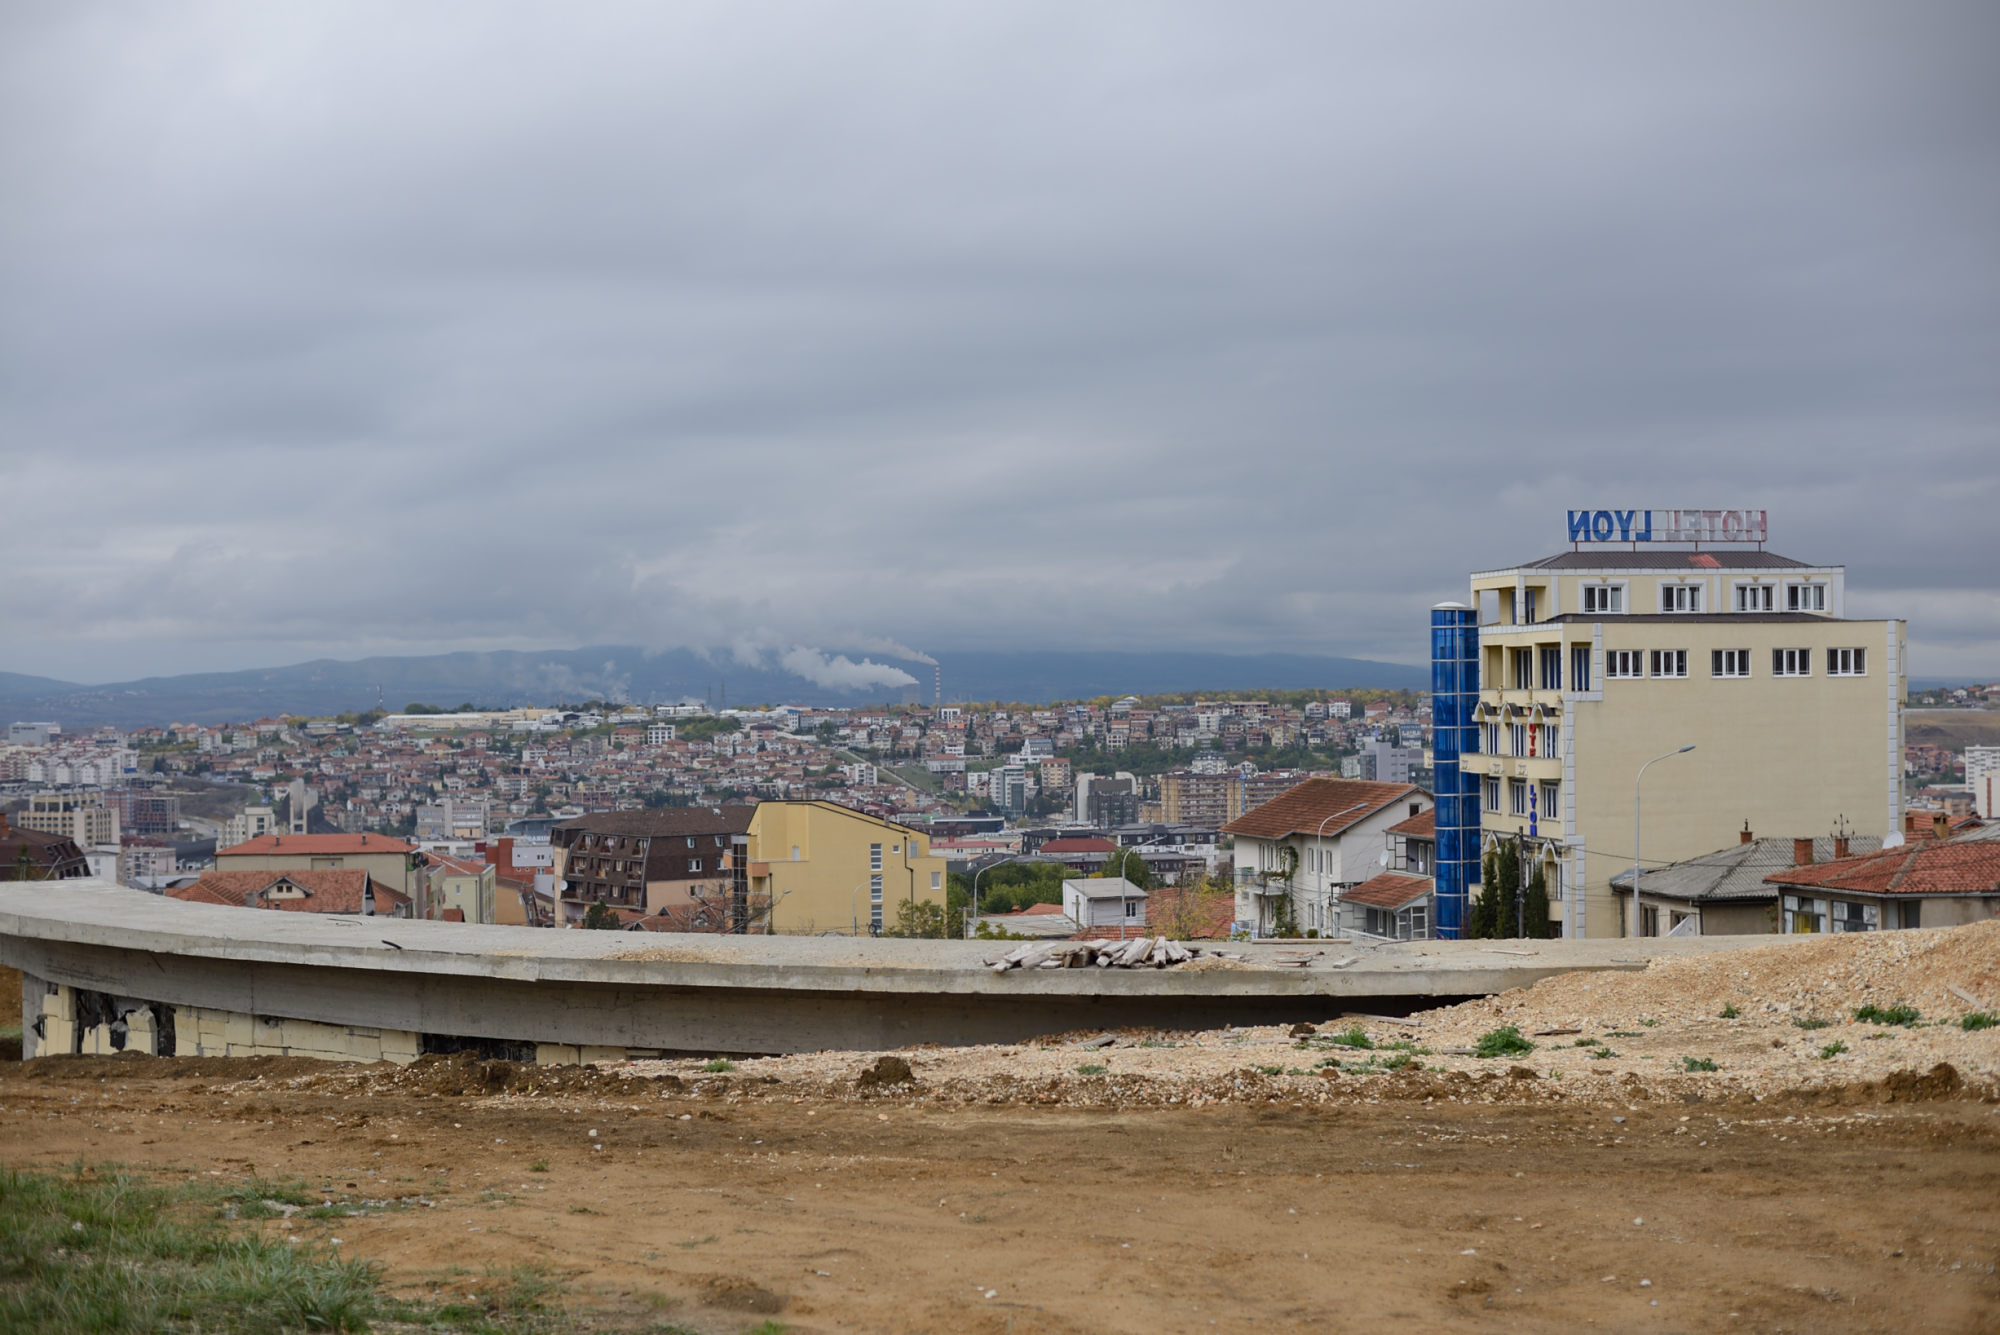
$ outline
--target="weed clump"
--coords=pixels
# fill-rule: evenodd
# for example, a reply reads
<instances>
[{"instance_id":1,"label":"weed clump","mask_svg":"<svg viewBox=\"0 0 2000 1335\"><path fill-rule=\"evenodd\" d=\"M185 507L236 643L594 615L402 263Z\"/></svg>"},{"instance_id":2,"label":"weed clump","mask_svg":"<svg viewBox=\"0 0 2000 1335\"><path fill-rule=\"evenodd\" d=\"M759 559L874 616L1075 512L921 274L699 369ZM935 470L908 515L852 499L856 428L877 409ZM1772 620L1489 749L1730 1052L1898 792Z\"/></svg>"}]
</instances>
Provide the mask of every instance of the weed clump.
<instances>
[{"instance_id":1,"label":"weed clump","mask_svg":"<svg viewBox=\"0 0 2000 1335\"><path fill-rule=\"evenodd\" d=\"M1992 1028L2000 1025L2000 1016L1992 1012L1972 1012L1963 1016L1960 1021L1961 1029L1968 1032Z\"/></svg>"},{"instance_id":2,"label":"weed clump","mask_svg":"<svg viewBox=\"0 0 2000 1335\"><path fill-rule=\"evenodd\" d=\"M1718 1070L1717 1064L1712 1058L1685 1056L1682 1058L1684 1070L1688 1072L1713 1072Z\"/></svg>"},{"instance_id":3,"label":"weed clump","mask_svg":"<svg viewBox=\"0 0 2000 1335\"><path fill-rule=\"evenodd\" d=\"M1523 1036L1517 1026L1507 1025L1488 1031L1477 1040L1474 1050L1475 1056L1481 1058L1522 1055L1533 1052L1535 1048L1534 1043Z\"/></svg>"},{"instance_id":4,"label":"weed clump","mask_svg":"<svg viewBox=\"0 0 2000 1335\"><path fill-rule=\"evenodd\" d=\"M1901 1003L1886 1007L1877 1006L1871 1003L1855 1009L1852 1015L1857 1022L1874 1023L1889 1026L1914 1026L1920 1018L1920 1012L1916 1007Z\"/></svg>"},{"instance_id":5,"label":"weed clump","mask_svg":"<svg viewBox=\"0 0 2000 1335\"><path fill-rule=\"evenodd\" d=\"M1844 1042L1837 1040L1824 1045L1818 1052L1818 1059L1829 1060L1836 1056L1849 1050Z\"/></svg>"}]
</instances>

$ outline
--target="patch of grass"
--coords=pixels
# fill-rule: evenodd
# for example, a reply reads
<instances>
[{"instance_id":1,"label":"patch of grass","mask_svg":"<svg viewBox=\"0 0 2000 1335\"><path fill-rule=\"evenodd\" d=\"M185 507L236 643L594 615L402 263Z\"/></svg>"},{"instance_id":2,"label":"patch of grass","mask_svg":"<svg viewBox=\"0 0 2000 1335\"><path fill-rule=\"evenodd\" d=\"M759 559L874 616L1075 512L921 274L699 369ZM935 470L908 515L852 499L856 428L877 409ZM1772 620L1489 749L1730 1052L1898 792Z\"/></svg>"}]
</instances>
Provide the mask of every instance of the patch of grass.
<instances>
[{"instance_id":1,"label":"patch of grass","mask_svg":"<svg viewBox=\"0 0 2000 1335\"><path fill-rule=\"evenodd\" d=\"M717 1235L707 1235L700 1237L692 1237L675 1245L685 1249L691 1249L718 1241Z\"/></svg>"},{"instance_id":2,"label":"patch of grass","mask_svg":"<svg viewBox=\"0 0 2000 1335\"><path fill-rule=\"evenodd\" d=\"M1575 1040L1572 1046L1580 1048L1594 1047L1603 1045L1604 1040L1595 1038L1583 1037Z\"/></svg>"},{"instance_id":3,"label":"patch of grass","mask_svg":"<svg viewBox=\"0 0 2000 1335\"><path fill-rule=\"evenodd\" d=\"M1535 1051L1535 1044L1523 1036L1517 1026L1507 1025L1488 1031L1477 1040L1474 1048L1475 1056L1482 1058L1522 1055Z\"/></svg>"},{"instance_id":4,"label":"patch of grass","mask_svg":"<svg viewBox=\"0 0 2000 1335\"><path fill-rule=\"evenodd\" d=\"M1361 1050L1372 1050L1377 1046L1360 1025L1355 1025L1340 1033L1324 1036L1323 1041L1330 1045Z\"/></svg>"},{"instance_id":5,"label":"patch of grass","mask_svg":"<svg viewBox=\"0 0 2000 1335\"><path fill-rule=\"evenodd\" d=\"M1632 1038L1643 1037L1640 1033L1636 1031L1607 1031L1607 1037L1628 1038Z\"/></svg>"},{"instance_id":6,"label":"patch of grass","mask_svg":"<svg viewBox=\"0 0 2000 1335\"><path fill-rule=\"evenodd\" d=\"M1830 1027L1833 1021L1818 1017L1799 1017L1792 1020L1793 1025L1803 1030L1815 1030Z\"/></svg>"},{"instance_id":7,"label":"patch of grass","mask_svg":"<svg viewBox=\"0 0 2000 1335\"><path fill-rule=\"evenodd\" d=\"M700 1069L708 1073L725 1073L736 1070L736 1064L726 1058L718 1057L704 1064Z\"/></svg>"},{"instance_id":8,"label":"patch of grass","mask_svg":"<svg viewBox=\"0 0 2000 1335\"><path fill-rule=\"evenodd\" d=\"M1656 1019L1641 1019L1639 1022L1642 1026L1647 1028L1656 1027L1660 1022Z\"/></svg>"},{"instance_id":9,"label":"patch of grass","mask_svg":"<svg viewBox=\"0 0 2000 1335\"><path fill-rule=\"evenodd\" d=\"M1961 1029L1968 1032L2000 1026L2000 1017L1991 1012L1972 1012L1963 1016L1960 1021Z\"/></svg>"},{"instance_id":10,"label":"patch of grass","mask_svg":"<svg viewBox=\"0 0 2000 1335\"><path fill-rule=\"evenodd\" d=\"M1389 1071L1400 1071L1406 1069L1413 1069L1422 1070L1422 1064L1409 1052L1401 1052L1394 1056L1386 1059L1382 1063L1382 1069Z\"/></svg>"},{"instance_id":11,"label":"patch of grass","mask_svg":"<svg viewBox=\"0 0 2000 1335\"><path fill-rule=\"evenodd\" d=\"M785 1335L789 1328L774 1320L767 1320L748 1330L743 1335Z\"/></svg>"},{"instance_id":12,"label":"patch of grass","mask_svg":"<svg viewBox=\"0 0 2000 1335\"><path fill-rule=\"evenodd\" d=\"M1855 1009L1852 1016L1857 1022L1874 1023L1889 1026L1914 1026L1920 1018L1920 1011L1915 1007L1900 1003L1887 1007L1877 1006L1871 1003Z\"/></svg>"},{"instance_id":13,"label":"patch of grass","mask_svg":"<svg viewBox=\"0 0 2000 1335\"><path fill-rule=\"evenodd\" d=\"M1713 1072L1719 1069L1717 1064L1712 1058L1702 1057L1683 1056L1682 1061L1685 1072Z\"/></svg>"},{"instance_id":14,"label":"patch of grass","mask_svg":"<svg viewBox=\"0 0 2000 1335\"><path fill-rule=\"evenodd\" d=\"M1177 1048L1182 1046L1179 1042L1150 1039L1143 1039L1136 1046L1143 1048Z\"/></svg>"},{"instance_id":15,"label":"patch of grass","mask_svg":"<svg viewBox=\"0 0 2000 1335\"><path fill-rule=\"evenodd\" d=\"M1108 1073L1108 1068L1105 1064L1088 1063L1076 1066L1076 1072L1081 1075L1088 1076L1102 1075ZM1274 1070L1279 1068L1270 1068Z\"/></svg>"},{"instance_id":16,"label":"patch of grass","mask_svg":"<svg viewBox=\"0 0 2000 1335\"><path fill-rule=\"evenodd\" d=\"M1257 1065L1252 1068L1265 1076L1278 1076L1285 1074L1285 1068L1277 1065Z\"/></svg>"},{"instance_id":17,"label":"patch of grass","mask_svg":"<svg viewBox=\"0 0 2000 1335\"><path fill-rule=\"evenodd\" d=\"M1819 1059L1826 1060L1830 1059L1849 1050L1844 1042L1836 1040L1825 1045L1818 1052Z\"/></svg>"},{"instance_id":18,"label":"patch of grass","mask_svg":"<svg viewBox=\"0 0 2000 1335\"><path fill-rule=\"evenodd\" d=\"M1739 1018L1741 1013L1739 1009L1732 1003L1726 1003L1722 1010L1718 1014L1718 1018L1729 1019Z\"/></svg>"},{"instance_id":19,"label":"patch of grass","mask_svg":"<svg viewBox=\"0 0 2000 1335\"><path fill-rule=\"evenodd\" d=\"M528 1167L528 1171L532 1173L547 1173L550 1169L549 1161L545 1158L540 1158L533 1161Z\"/></svg>"},{"instance_id":20,"label":"patch of grass","mask_svg":"<svg viewBox=\"0 0 2000 1335\"><path fill-rule=\"evenodd\" d=\"M1592 1059L1612 1059L1620 1055L1607 1046L1601 1046L1590 1054Z\"/></svg>"}]
</instances>

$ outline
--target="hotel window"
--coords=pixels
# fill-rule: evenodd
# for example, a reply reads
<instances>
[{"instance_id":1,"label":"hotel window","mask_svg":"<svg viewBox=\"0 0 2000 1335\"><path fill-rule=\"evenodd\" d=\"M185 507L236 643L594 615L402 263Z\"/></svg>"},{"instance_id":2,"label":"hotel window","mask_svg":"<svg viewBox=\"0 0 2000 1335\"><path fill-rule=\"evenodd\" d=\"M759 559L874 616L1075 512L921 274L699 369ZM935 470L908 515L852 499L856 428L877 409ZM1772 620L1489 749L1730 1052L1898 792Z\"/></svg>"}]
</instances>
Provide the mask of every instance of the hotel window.
<instances>
[{"instance_id":1,"label":"hotel window","mask_svg":"<svg viewBox=\"0 0 2000 1335\"><path fill-rule=\"evenodd\" d=\"M879 843L872 843L870 847L870 870L876 872L882 871L883 866L883 846Z\"/></svg>"},{"instance_id":2,"label":"hotel window","mask_svg":"<svg viewBox=\"0 0 2000 1335\"><path fill-rule=\"evenodd\" d=\"M1561 689L1561 650L1559 646L1542 647L1539 654L1540 674L1540 688L1544 690L1556 691Z\"/></svg>"},{"instance_id":3,"label":"hotel window","mask_svg":"<svg viewBox=\"0 0 2000 1335\"><path fill-rule=\"evenodd\" d=\"M1712 650L1712 676L1720 678L1746 678L1750 676L1750 651L1746 649Z\"/></svg>"},{"instance_id":4,"label":"hotel window","mask_svg":"<svg viewBox=\"0 0 2000 1335\"><path fill-rule=\"evenodd\" d=\"M1578 644L1572 647L1570 680L1572 690L1578 692L1587 692L1591 690L1591 646Z\"/></svg>"},{"instance_id":5,"label":"hotel window","mask_svg":"<svg viewBox=\"0 0 2000 1335\"><path fill-rule=\"evenodd\" d=\"M1528 812L1528 794L1530 785L1526 780L1512 779L1508 781L1510 813L1517 816L1525 816Z\"/></svg>"},{"instance_id":6,"label":"hotel window","mask_svg":"<svg viewBox=\"0 0 2000 1335\"><path fill-rule=\"evenodd\" d=\"M1836 648L1827 650L1827 675L1832 676L1858 676L1865 675L1865 660L1866 652L1864 648Z\"/></svg>"},{"instance_id":7,"label":"hotel window","mask_svg":"<svg viewBox=\"0 0 2000 1335\"><path fill-rule=\"evenodd\" d=\"M1769 612L1775 609L1775 588L1767 584L1737 584L1735 588L1735 610L1739 612Z\"/></svg>"},{"instance_id":8,"label":"hotel window","mask_svg":"<svg viewBox=\"0 0 2000 1335\"><path fill-rule=\"evenodd\" d=\"M1531 649L1517 649L1512 651L1513 675L1513 688L1519 690L1533 689L1533 654Z\"/></svg>"},{"instance_id":9,"label":"hotel window","mask_svg":"<svg viewBox=\"0 0 2000 1335\"><path fill-rule=\"evenodd\" d=\"M1810 649L1773 649L1773 676L1808 676L1810 672Z\"/></svg>"},{"instance_id":10,"label":"hotel window","mask_svg":"<svg viewBox=\"0 0 2000 1335\"><path fill-rule=\"evenodd\" d=\"M1500 725L1496 722L1489 722L1484 725L1485 740L1483 748L1485 753L1491 755L1501 755L1500 736Z\"/></svg>"},{"instance_id":11,"label":"hotel window","mask_svg":"<svg viewBox=\"0 0 2000 1335\"><path fill-rule=\"evenodd\" d=\"M1827 585L1821 582L1789 584L1786 589L1786 611L1822 613L1826 610Z\"/></svg>"},{"instance_id":12,"label":"hotel window","mask_svg":"<svg viewBox=\"0 0 2000 1335\"><path fill-rule=\"evenodd\" d=\"M1622 614L1624 606L1624 585L1584 585L1583 590L1583 610L1585 614Z\"/></svg>"},{"instance_id":13,"label":"hotel window","mask_svg":"<svg viewBox=\"0 0 2000 1335\"><path fill-rule=\"evenodd\" d=\"M1704 586L1700 584L1676 584L1663 583L1660 587L1660 612L1665 613L1698 613L1702 612L1702 591Z\"/></svg>"},{"instance_id":14,"label":"hotel window","mask_svg":"<svg viewBox=\"0 0 2000 1335\"><path fill-rule=\"evenodd\" d=\"M1553 781L1545 781L1541 783L1540 800L1540 815L1543 820L1555 820L1559 814L1559 785Z\"/></svg>"},{"instance_id":15,"label":"hotel window","mask_svg":"<svg viewBox=\"0 0 2000 1335\"><path fill-rule=\"evenodd\" d=\"M1545 758L1557 758L1560 753L1560 724L1542 724L1540 728L1540 755Z\"/></svg>"},{"instance_id":16,"label":"hotel window","mask_svg":"<svg viewBox=\"0 0 2000 1335\"><path fill-rule=\"evenodd\" d=\"M1525 757L1528 752L1528 725L1520 723L1510 724L1510 740L1511 748L1509 754L1515 757Z\"/></svg>"},{"instance_id":17,"label":"hotel window","mask_svg":"<svg viewBox=\"0 0 2000 1335\"><path fill-rule=\"evenodd\" d=\"M1653 650L1650 655L1651 665L1651 676L1655 678L1684 678L1688 676L1687 650Z\"/></svg>"},{"instance_id":18,"label":"hotel window","mask_svg":"<svg viewBox=\"0 0 2000 1335\"><path fill-rule=\"evenodd\" d=\"M1632 650L1608 650L1605 656L1605 674L1607 678L1639 678L1643 676L1643 657L1640 651Z\"/></svg>"},{"instance_id":19,"label":"hotel window","mask_svg":"<svg viewBox=\"0 0 2000 1335\"><path fill-rule=\"evenodd\" d=\"M1482 782L1483 805L1485 810L1495 812L1500 810L1500 780L1492 776L1484 776Z\"/></svg>"}]
</instances>

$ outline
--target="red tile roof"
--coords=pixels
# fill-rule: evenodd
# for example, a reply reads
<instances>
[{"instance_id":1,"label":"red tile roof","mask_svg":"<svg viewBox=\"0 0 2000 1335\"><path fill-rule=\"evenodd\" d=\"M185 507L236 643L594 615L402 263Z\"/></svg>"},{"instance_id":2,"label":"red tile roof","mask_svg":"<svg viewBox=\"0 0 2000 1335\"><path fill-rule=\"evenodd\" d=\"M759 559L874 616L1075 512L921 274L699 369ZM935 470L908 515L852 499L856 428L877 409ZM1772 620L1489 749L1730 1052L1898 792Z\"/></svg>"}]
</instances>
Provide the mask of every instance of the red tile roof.
<instances>
[{"instance_id":1,"label":"red tile roof","mask_svg":"<svg viewBox=\"0 0 2000 1335\"><path fill-rule=\"evenodd\" d=\"M1335 835L1404 797L1422 792L1411 784L1322 778L1306 780L1224 826L1221 833L1277 840L1299 833Z\"/></svg>"},{"instance_id":2,"label":"red tile roof","mask_svg":"<svg viewBox=\"0 0 2000 1335\"><path fill-rule=\"evenodd\" d=\"M1434 884L1430 878L1412 876L1396 873L1382 873L1345 892L1341 901L1379 909L1392 910L1400 909L1430 894Z\"/></svg>"},{"instance_id":3,"label":"red tile roof","mask_svg":"<svg viewBox=\"0 0 2000 1335\"><path fill-rule=\"evenodd\" d=\"M371 880L362 869L307 870L209 871L190 886L164 892L167 897L193 902L330 914L361 914L364 906L364 891ZM411 902L409 897L378 882L373 882L375 914L389 917ZM287 882L306 892L301 898L265 898L266 892L280 882Z\"/></svg>"},{"instance_id":4,"label":"red tile roof","mask_svg":"<svg viewBox=\"0 0 2000 1335\"><path fill-rule=\"evenodd\" d=\"M1421 813L1389 827L1387 833L1419 838L1435 839L1435 809L1427 809Z\"/></svg>"},{"instance_id":5,"label":"red tile roof","mask_svg":"<svg viewBox=\"0 0 2000 1335\"><path fill-rule=\"evenodd\" d=\"M1876 895L2000 895L2000 841L1986 840L1940 841L1933 839L1854 857L1785 869L1765 877L1767 884Z\"/></svg>"},{"instance_id":6,"label":"red tile roof","mask_svg":"<svg viewBox=\"0 0 2000 1335\"><path fill-rule=\"evenodd\" d=\"M217 856L246 855L309 855L322 856L407 853L415 851L411 845L386 834L344 834L266 835L218 851Z\"/></svg>"}]
</instances>

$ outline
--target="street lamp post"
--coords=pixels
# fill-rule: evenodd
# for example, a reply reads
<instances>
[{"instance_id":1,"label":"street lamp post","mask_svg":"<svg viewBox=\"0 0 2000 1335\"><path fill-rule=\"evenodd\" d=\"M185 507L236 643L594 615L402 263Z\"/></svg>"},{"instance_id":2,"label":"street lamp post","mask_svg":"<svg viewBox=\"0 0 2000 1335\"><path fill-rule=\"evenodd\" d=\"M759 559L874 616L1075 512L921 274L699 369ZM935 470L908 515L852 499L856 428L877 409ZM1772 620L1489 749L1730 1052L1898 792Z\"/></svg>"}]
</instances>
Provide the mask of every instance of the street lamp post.
<instances>
[{"instance_id":1,"label":"street lamp post","mask_svg":"<svg viewBox=\"0 0 2000 1335\"><path fill-rule=\"evenodd\" d=\"M1022 857L1003 858L978 869L973 878L970 905L966 923L966 939L973 937L978 917L978 881L985 871L1001 865L1023 861Z\"/></svg>"},{"instance_id":2,"label":"street lamp post","mask_svg":"<svg viewBox=\"0 0 2000 1335\"><path fill-rule=\"evenodd\" d=\"M1643 920L1641 912L1640 887L1640 860L1641 794L1643 778L1646 770L1653 763L1695 750L1695 744L1686 744L1673 751L1653 758L1642 765L1635 780L1635 845L1633 879L1632 883L1634 935L1643 935Z\"/></svg>"},{"instance_id":3,"label":"street lamp post","mask_svg":"<svg viewBox=\"0 0 2000 1335\"><path fill-rule=\"evenodd\" d=\"M1320 856L1318 860L1319 867L1316 873L1319 877L1321 897L1323 902L1325 881L1324 862L1324 831L1327 824L1332 820L1348 813L1366 807L1368 803L1358 803L1347 808L1329 815L1320 822L1315 833L1315 844ZM1322 901L1321 905L1323 912L1326 906Z\"/></svg>"}]
</instances>

